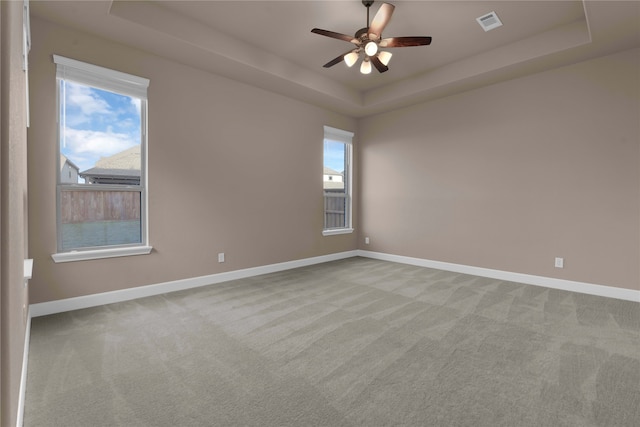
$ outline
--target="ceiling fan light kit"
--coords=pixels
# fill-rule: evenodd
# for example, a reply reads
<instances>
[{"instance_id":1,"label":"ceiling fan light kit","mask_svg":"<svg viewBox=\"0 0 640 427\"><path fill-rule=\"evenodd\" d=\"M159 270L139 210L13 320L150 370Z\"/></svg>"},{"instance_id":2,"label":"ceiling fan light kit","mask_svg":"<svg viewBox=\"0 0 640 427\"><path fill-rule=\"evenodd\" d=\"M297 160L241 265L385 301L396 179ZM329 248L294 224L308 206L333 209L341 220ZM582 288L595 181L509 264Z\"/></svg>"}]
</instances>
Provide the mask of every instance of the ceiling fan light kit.
<instances>
[{"instance_id":1,"label":"ceiling fan light kit","mask_svg":"<svg viewBox=\"0 0 640 427\"><path fill-rule=\"evenodd\" d=\"M369 56L374 56L378 51L378 45L373 41L369 41L365 46L365 53Z\"/></svg>"},{"instance_id":2,"label":"ceiling fan light kit","mask_svg":"<svg viewBox=\"0 0 640 427\"><path fill-rule=\"evenodd\" d=\"M357 61L359 59L359 55L358 51L352 51L344 56L344 59L345 63L348 67L352 67Z\"/></svg>"},{"instance_id":3,"label":"ceiling fan light kit","mask_svg":"<svg viewBox=\"0 0 640 427\"><path fill-rule=\"evenodd\" d=\"M392 56L392 53L385 51L381 51L378 55L378 57L382 63L386 66L388 65Z\"/></svg>"},{"instance_id":4,"label":"ceiling fan light kit","mask_svg":"<svg viewBox=\"0 0 640 427\"><path fill-rule=\"evenodd\" d=\"M380 51L380 47L389 48L430 45L433 38L424 36L416 37L397 37L382 39L382 32L390 20L396 6L387 3L383 3L369 25L369 8L375 2L372 0L362 0L363 5L367 8L367 27L359 29L353 37L343 34L317 28L312 29L311 32L325 36L349 42L357 46L356 48L335 58L324 65L325 69L344 61L348 67L352 67L363 53L363 60L359 71L364 74L371 74L372 63L381 74L387 71L392 54L386 51Z\"/></svg>"},{"instance_id":5,"label":"ceiling fan light kit","mask_svg":"<svg viewBox=\"0 0 640 427\"><path fill-rule=\"evenodd\" d=\"M360 68L360 72L363 74L370 74L372 70L371 63L367 57L365 57L362 63Z\"/></svg>"}]
</instances>

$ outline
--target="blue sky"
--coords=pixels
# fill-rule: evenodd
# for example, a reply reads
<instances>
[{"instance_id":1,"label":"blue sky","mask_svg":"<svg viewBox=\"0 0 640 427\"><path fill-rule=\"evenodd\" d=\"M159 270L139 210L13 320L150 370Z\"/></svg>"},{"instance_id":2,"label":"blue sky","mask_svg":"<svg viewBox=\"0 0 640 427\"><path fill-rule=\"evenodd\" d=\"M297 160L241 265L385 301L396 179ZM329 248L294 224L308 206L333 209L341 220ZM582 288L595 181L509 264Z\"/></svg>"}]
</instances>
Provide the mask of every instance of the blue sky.
<instances>
[{"instance_id":1,"label":"blue sky","mask_svg":"<svg viewBox=\"0 0 640 427\"><path fill-rule=\"evenodd\" d=\"M328 167L335 170L335 171L342 172L344 171L344 144L327 140L324 140L324 166Z\"/></svg>"},{"instance_id":2,"label":"blue sky","mask_svg":"<svg viewBox=\"0 0 640 427\"><path fill-rule=\"evenodd\" d=\"M106 91L67 81L61 81L60 95L63 100L61 111L61 124L60 147L61 153L77 165L81 172L94 166L96 161L101 157L107 157L127 149L140 143L140 128L141 120L139 99Z\"/></svg>"}]
</instances>

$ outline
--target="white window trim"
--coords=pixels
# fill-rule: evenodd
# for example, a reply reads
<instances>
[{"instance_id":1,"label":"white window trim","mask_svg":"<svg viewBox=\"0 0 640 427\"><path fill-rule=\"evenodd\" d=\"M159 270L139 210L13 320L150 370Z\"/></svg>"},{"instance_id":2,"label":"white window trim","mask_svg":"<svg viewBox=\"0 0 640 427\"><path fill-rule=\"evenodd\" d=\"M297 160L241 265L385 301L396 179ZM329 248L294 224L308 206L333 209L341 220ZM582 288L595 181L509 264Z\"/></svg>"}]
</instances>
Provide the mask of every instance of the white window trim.
<instances>
[{"instance_id":1,"label":"white window trim","mask_svg":"<svg viewBox=\"0 0 640 427\"><path fill-rule=\"evenodd\" d=\"M28 57L31 47L30 9L29 0L24 0L23 3L23 70L25 74L25 115L26 127L30 128L30 105L29 101L30 97L29 90L29 76Z\"/></svg>"},{"instance_id":2,"label":"white window trim","mask_svg":"<svg viewBox=\"0 0 640 427\"><path fill-rule=\"evenodd\" d=\"M56 77L59 79L67 79L90 86L142 99L147 100L147 89L149 85L149 79L102 67L67 58L57 55L53 55L53 59L56 66Z\"/></svg>"},{"instance_id":3,"label":"white window trim","mask_svg":"<svg viewBox=\"0 0 640 427\"><path fill-rule=\"evenodd\" d=\"M51 256L55 263L71 262L76 261L90 260L106 258L140 255L144 255L149 254L154 247L146 245L141 246L129 247L119 247L91 250L81 250L52 254Z\"/></svg>"},{"instance_id":4,"label":"white window trim","mask_svg":"<svg viewBox=\"0 0 640 427\"><path fill-rule=\"evenodd\" d=\"M323 236L338 235L345 234L349 234L354 232L354 228L336 228L334 229L327 229L322 232Z\"/></svg>"},{"instance_id":5,"label":"white window trim","mask_svg":"<svg viewBox=\"0 0 640 427\"><path fill-rule=\"evenodd\" d=\"M148 139L148 120L147 89L149 85L149 79L86 63L57 55L53 55L53 59L56 66L56 80L69 80L86 85L138 98L143 101L141 109L142 129L141 142L142 146L141 157L143 172L141 176L141 218L142 222L141 243L136 245L111 246L102 248L77 249L66 252L58 252L50 256L57 263L149 254L153 248L149 243L148 206ZM56 167L56 194L57 204L60 203L60 175L59 167ZM58 216L60 209L59 204L56 208L57 240L59 239L60 225ZM60 147L58 142L56 161L57 166L59 163ZM57 121L60 116L60 103L58 99L58 106ZM58 122L58 132L61 127ZM60 84L57 84L57 92Z\"/></svg>"},{"instance_id":6,"label":"white window trim","mask_svg":"<svg viewBox=\"0 0 640 427\"><path fill-rule=\"evenodd\" d=\"M326 229L323 228L322 235L325 236L337 235L353 233L354 229L352 228L353 224L352 212L353 208L353 139L354 133L349 131L343 130L324 125L324 136L323 141L327 139L347 144L349 148L349 152L346 160L347 166L346 170L348 175L343 178L347 181L348 186L346 219L347 227Z\"/></svg>"}]
</instances>

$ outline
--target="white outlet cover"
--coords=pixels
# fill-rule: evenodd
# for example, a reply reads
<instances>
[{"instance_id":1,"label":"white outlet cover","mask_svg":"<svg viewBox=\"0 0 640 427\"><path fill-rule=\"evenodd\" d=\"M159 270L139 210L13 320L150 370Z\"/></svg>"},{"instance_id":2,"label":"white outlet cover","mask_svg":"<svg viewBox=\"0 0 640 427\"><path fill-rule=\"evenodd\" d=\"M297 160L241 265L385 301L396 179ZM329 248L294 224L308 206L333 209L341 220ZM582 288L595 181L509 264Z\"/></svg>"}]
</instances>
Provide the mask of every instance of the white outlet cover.
<instances>
[{"instance_id":1,"label":"white outlet cover","mask_svg":"<svg viewBox=\"0 0 640 427\"><path fill-rule=\"evenodd\" d=\"M555 259L555 267L558 268L563 268L563 258L557 257Z\"/></svg>"}]
</instances>

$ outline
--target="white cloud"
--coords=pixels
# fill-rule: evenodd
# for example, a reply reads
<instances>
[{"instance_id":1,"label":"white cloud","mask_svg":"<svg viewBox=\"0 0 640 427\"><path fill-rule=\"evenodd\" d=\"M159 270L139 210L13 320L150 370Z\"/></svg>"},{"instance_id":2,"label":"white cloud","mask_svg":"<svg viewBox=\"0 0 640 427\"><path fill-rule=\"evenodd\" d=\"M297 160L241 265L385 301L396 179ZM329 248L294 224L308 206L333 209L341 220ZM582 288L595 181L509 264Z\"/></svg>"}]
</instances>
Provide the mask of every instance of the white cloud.
<instances>
[{"instance_id":1,"label":"white cloud","mask_svg":"<svg viewBox=\"0 0 640 427\"><path fill-rule=\"evenodd\" d=\"M103 115L113 115L113 112L108 102L97 94L89 87L71 82L67 81L65 84L65 100L67 109L65 118L67 125L74 126L81 124L90 122L91 116L95 114Z\"/></svg>"},{"instance_id":2,"label":"white cloud","mask_svg":"<svg viewBox=\"0 0 640 427\"><path fill-rule=\"evenodd\" d=\"M141 106L141 99L132 97L131 99L130 97L130 101L135 113L138 114L139 114Z\"/></svg>"},{"instance_id":3,"label":"white cloud","mask_svg":"<svg viewBox=\"0 0 640 427\"><path fill-rule=\"evenodd\" d=\"M118 127L121 129L134 129L139 130L139 123L134 122L133 118L128 117L128 118L123 119L117 123Z\"/></svg>"},{"instance_id":4,"label":"white cloud","mask_svg":"<svg viewBox=\"0 0 640 427\"><path fill-rule=\"evenodd\" d=\"M66 92L68 106L76 107L80 109L82 113L87 115L96 114L107 114L111 113L111 108L108 102L92 91L93 90L89 87L71 82L66 82Z\"/></svg>"},{"instance_id":5,"label":"white cloud","mask_svg":"<svg viewBox=\"0 0 640 427\"><path fill-rule=\"evenodd\" d=\"M82 170L93 166L100 157L107 157L127 149L135 145L139 144L139 140L130 134L89 130L80 130L66 127L64 131L64 143L65 151L70 159L75 162L77 160Z\"/></svg>"}]
</instances>

